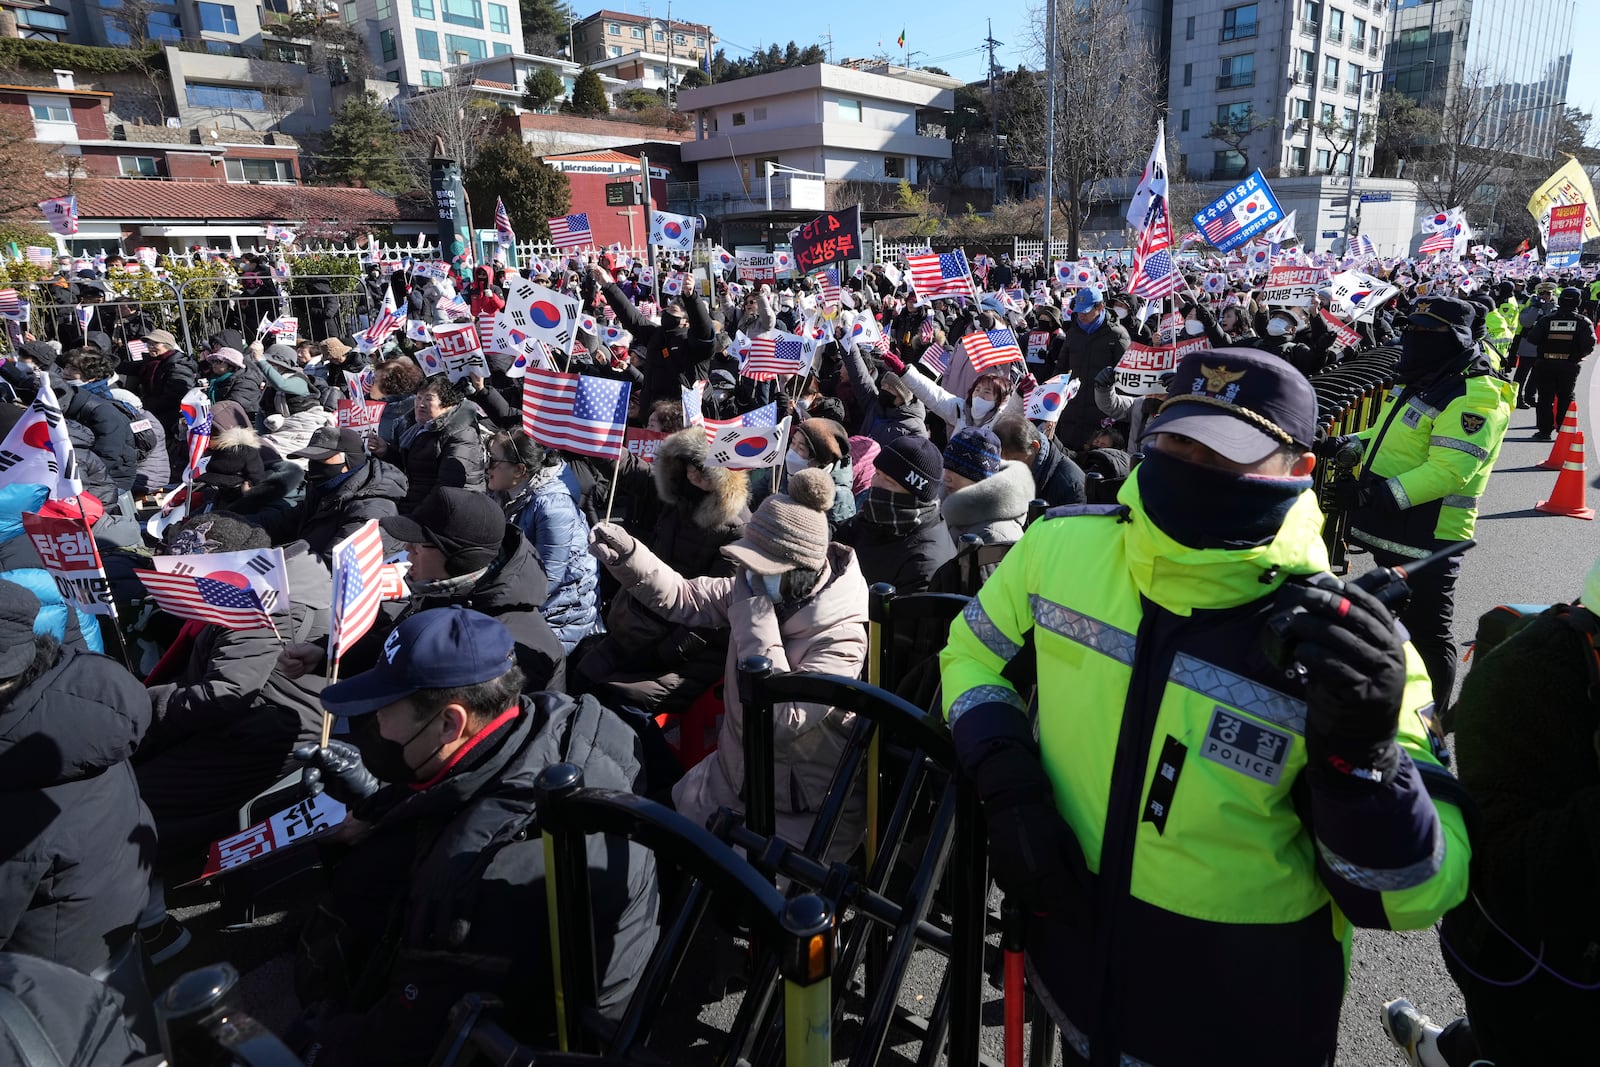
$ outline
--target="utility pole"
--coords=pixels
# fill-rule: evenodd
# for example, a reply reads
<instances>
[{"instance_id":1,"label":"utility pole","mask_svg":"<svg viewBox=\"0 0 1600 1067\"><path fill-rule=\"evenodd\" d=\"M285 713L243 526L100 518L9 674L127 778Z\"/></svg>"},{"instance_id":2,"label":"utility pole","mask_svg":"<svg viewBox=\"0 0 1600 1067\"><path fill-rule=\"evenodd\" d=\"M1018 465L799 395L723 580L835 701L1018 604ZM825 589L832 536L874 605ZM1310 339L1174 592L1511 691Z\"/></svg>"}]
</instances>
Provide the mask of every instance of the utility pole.
<instances>
[{"instance_id":1,"label":"utility pole","mask_svg":"<svg viewBox=\"0 0 1600 1067\"><path fill-rule=\"evenodd\" d=\"M1053 211L1055 130L1057 99L1056 60L1057 56L1056 19L1057 0L1046 0L1048 5L1046 33L1047 41L1046 83L1048 92L1046 124L1045 195L1043 226L1044 268L1049 271L1052 260L1052 215Z\"/></svg>"},{"instance_id":2,"label":"utility pole","mask_svg":"<svg viewBox=\"0 0 1600 1067\"><path fill-rule=\"evenodd\" d=\"M830 24L827 28L827 33L819 38L826 43L828 48L829 64L832 65L834 60L834 42Z\"/></svg>"},{"instance_id":3,"label":"utility pole","mask_svg":"<svg viewBox=\"0 0 1600 1067\"><path fill-rule=\"evenodd\" d=\"M987 45L989 53L989 71L988 75L991 116L991 144L994 168L993 191L993 203L996 207L1000 201L1000 145L998 131L998 111L996 95L997 69L995 58L995 48L1003 43L994 39L992 35L992 19L988 19L988 34L983 43Z\"/></svg>"}]
</instances>

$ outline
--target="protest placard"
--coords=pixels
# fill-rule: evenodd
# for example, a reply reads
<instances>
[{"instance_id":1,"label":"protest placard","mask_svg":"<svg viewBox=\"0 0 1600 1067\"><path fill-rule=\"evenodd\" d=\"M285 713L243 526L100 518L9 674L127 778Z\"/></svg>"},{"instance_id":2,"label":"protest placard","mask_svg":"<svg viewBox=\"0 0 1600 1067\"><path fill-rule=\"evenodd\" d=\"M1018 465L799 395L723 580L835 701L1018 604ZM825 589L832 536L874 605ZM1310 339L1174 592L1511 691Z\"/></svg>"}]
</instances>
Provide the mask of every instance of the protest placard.
<instances>
[{"instance_id":1,"label":"protest placard","mask_svg":"<svg viewBox=\"0 0 1600 1067\"><path fill-rule=\"evenodd\" d=\"M1319 268L1288 265L1279 265L1271 268L1263 295L1265 303L1272 306L1311 307L1315 302L1317 285L1326 279L1324 273Z\"/></svg>"},{"instance_id":2,"label":"protest placard","mask_svg":"<svg viewBox=\"0 0 1600 1067\"><path fill-rule=\"evenodd\" d=\"M776 255L769 253L756 253L738 252L736 258L738 277L741 282L753 284L768 283L777 283L777 265Z\"/></svg>"},{"instance_id":3,"label":"protest placard","mask_svg":"<svg viewBox=\"0 0 1600 1067\"><path fill-rule=\"evenodd\" d=\"M668 435L663 433L641 428L629 427L626 432L626 446L629 452L645 464L653 464L655 455L661 443Z\"/></svg>"},{"instance_id":4,"label":"protest placard","mask_svg":"<svg viewBox=\"0 0 1600 1067\"><path fill-rule=\"evenodd\" d=\"M112 591L93 537L82 517L49 517L25 511L21 517L25 532L64 599L93 614L115 616Z\"/></svg>"},{"instance_id":5,"label":"protest placard","mask_svg":"<svg viewBox=\"0 0 1600 1067\"><path fill-rule=\"evenodd\" d=\"M1180 359L1191 352L1209 350L1211 344L1204 336L1171 346L1153 347L1131 342L1117 366L1117 389L1124 394L1147 395L1166 392L1159 378L1163 373L1174 370Z\"/></svg>"},{"instance_id":6,"label":"protest placard","mask_svg":"<svg viewBox=\"0 0 1600 1067\"><path fill-rule=\"evenodd\" d=\"M385 402L369 401L362 403L349 399L342 399L337 402L337 422L339 427L355 430L365 435L375 433L380 424Z\"/></svg>"},{"instance_id":7,"label":"protest placard","mask_svg":"<svg viewBox=\"0 0 1600 1067\"><path fill-rule=\"evenodd\" d=\"M442 325L434 328L433 335L439 358L443 361L445 371L452 382L474 375L487 378L490 372L485 356L481 347L475 324L470 322L446 326Z\"/></svg>"},{"instance_id":8,"label":"protest placard","mask_svg":"<svg viewBox=\"0 0 1600 1067\"><path fill-rule=\"evenodd\" d=\"M236 834L213 843L210 847L205 865L196 881L202 881L250 863L270 853L319 837L340 825L346 817L346 807L323 792L303 800Z\"/></svg>"}]
</instances>

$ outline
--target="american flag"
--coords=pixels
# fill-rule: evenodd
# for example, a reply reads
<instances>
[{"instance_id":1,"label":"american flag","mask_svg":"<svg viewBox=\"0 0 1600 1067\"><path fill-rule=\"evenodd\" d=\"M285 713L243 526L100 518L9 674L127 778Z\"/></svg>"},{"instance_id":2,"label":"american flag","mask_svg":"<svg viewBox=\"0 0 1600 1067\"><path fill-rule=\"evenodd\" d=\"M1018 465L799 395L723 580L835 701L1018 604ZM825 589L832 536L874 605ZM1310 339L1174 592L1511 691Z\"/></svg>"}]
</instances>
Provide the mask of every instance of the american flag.
<instances>
[{"instance_id":1,"label":"american flag","mask_svg":"<svg viewBox=\"0 0 1600 1067\"><path fill-rule=\"evenodd\" d=\"M809 361L804 340L799 336L779 331L774 331L752 339L749 354L739 371L743 377L759 380L769 379L781 375L802 374L808 369Z\"/></svg>"},{"instance_id":2,"label":"american flag","mask_svg":"<svg viewBox=\"0 0 1600 1067\"><path fill-rule=\"evenodd\" d=\"M920 362L923 368L934 372L941 377L947 370L948 354L946 347L942 343L934 342L927 347L920 356Z\"/></svg>"},{"instance_id":3,"label":"american flag","mask_svg":"<svg viewBox=\"0 0 1600 1067\"><path fill-rule=\"evenodd\" d=\"M25 253L26 261L31 265L38 267L50 267L55 259L54 251L48 247L38 246L27 246Z\"/></svg>"},{"instance_id":4,"label":"american flag","mask_svg":"<svg viewBox=\"0 0 1600 1067\"><path fill-rule=\"evenodd\" d=\"M838 273L835 268L824 268L816 272L813 277L821 289L821 302L824 307L838 305L841 301L841 289Z\"/></svg>"},{"instance_id":5,"label":"american flag","mask_svg":"<svg viewBox=\"0 0 1600 1067\"><path fill-rule=\"evenodd\" d=\"M387 338L403 325L405 320L396 307L392 289L386 293L384 304L380 314L359 337L358 347L369 351L382 345Z\"/></svg>"},{"instance_id":6,"label":"american flag","mask_svg":"<svg viewBox=\"0 0 1600 1067\"><path fill-rule=\"evenodd\" d=\"M372 627L384 596L381 575L383 568L383 546L377 519L369 519L361 528L332 548L333 597L330 612L330 661L337 663L342 653L359 641Z\"/></svg>"},{"instance_id":7,"label":"american flag","mask_svg":"<svg viewBox=\"0 0 1600 1067\"><path fill-rule=\"evenodd\" d=\"M703 394L708 382L704 380L699 380L692 386L681 387L682 409L684 424L688 426L703 420Z\"/></svg>"},{"instance_id":8,"label":"american flag","mask_svg":"<svg viewBox=\"0 0 1600 1067\"><path fill-rule=\"evenodd\" d=\"M980 372L1013 361L1023 361L1023 356L1012 331L1008 329L999 329L991 331L966 334L961 340L973 370Z\"/></svg>"},{"instance_id":9,"label":"american flag","mask_svg":"<svg viewBox=\"0 0 1600 1067\"><path fill-rule=\"evenodd\" d=\"M944 295L973 295L969 268L963 251L958 249L947 253L910 254L906 256L912 279L912 286L920 296L929 299Z\"/></svg>"},{"instance_id":10,"label":"american flag","mask_svg":"<svg viewBox=\"0 0 1600 1067\"><path fill-rule=\"evenodd\" d=\"M1441 231L1430 235L1422 243L1419 248L1419 255L1427 256L1437 253L1454 251L1455 235L1447 231Z\"/></svg>"},{"instance_id":11,"label":"american flag","mask_svg":"<svg viewBox=\"0 0 1600 1067\"><path fill-rule=\"evenodd\" d=\"M263 607L260 597L249 584L239 585L230 579L243 576L231 575L227 579L191 573L168 573L135 569L135 573L154 597L161 608L174 617L216 624L235 631L272 627L271 617Z\"/></svg>"},{"instance_id":12,"label":"american flag","mask_svg":"<svg viewBox=\"0 0 1600 1067\"><path fill-rule=\"evenodd\" d=\"M524 380L523 426L533 439L549 447L608 460L615 460L625 446L627 409L630 385L625 381L531 367Z\"/></svg>"},{"instance_id":13,"label":"american flag","mask_svg":"<svg viewBox=\"0 0 1600 1067\"><path fill-rule=\"evenodd\" d=\"M494 222L497 244L504 246L510 246L515 244L515 234L502 198L497 196Z\"/></svg>"},{"instance_id":14,"label":"american flag","mask_svg":"<svg viewBox=\"0 0 1600 1067\"><path fill-rule=\"evenodd\" d=\"M471 317L470 306L457 295L453 294L442 297L436 304L437 310L451 320L455 320Z\"/></svg>"},{"instance_id":15,"label":"american flag","mask_svg":"<svg viewBox=\"0 0 1600 1067\"><path fill-rule=\"evenodd\" d=\"M588 246L595 242L587 213L576 213L547 219L551 235L551 243L558 248L576 248Z\"/></svg>"},{"instance_id":16,"label":"american flag","mask_svg":"<svg viewBox=\"0 0 1600 1067\"><path fill-rule=\"evenodd\" d=\"M1135 269L1128 288L1129 293L1149 299L1158 299L1172 294L1184 287L1184 281L1171 255L1172 230L1169 223L1165 198L1158 196L1151 201L1146 224L1140 232L1135 253Z\"/></svg>"},{"instance_id":17,"label":"american flag","mask_svg":"<svg viewBox=\"0 0 1600 1067\"><path fill-rule=\"evenodd\" d=\"M134 339L127 342L127 350L132 361L141 361L148 353L148 346L145 341L138 339Z\"/></svg>"},{"instance_id":18,"label":"american flag","mask_svg":"<svg viewBox=\"0 0 1600 1067\"><path fill-rule=\"evenodd\" d=\"M777 411L775 401L761 407L729 419L703 419L707 435L708 441L714 438L719 431L733 427L758 428L774 426L777 420Z\"/></svg>"},{"instance_id":19,"label":"american flag","mask_svg":"<svg viewBox=\"0 0 1600 1067\"><path fill-rule=\"evenodd\" d=\"M204 390L198 388L190 390L182 399L180 411L187 428L188 456L187 476L192 478L200 472L199 462L207 451L212 433L212 411L209 398Z\"/></svg>"},{"instance_id":20,"label":"american flag","mask_svg":"<svg viewBox=\"0 0 1600 1067\"><path fill-rule=\"evenodd\" d=\"M1376 256L1376 251L1375 246L1370 236L1361 233L1357 238L1356 251L1358 255L1367 256Z\"/></svg>"},{"instance_id":21,"label":"american flag","mask_svg":"<svg viewBox=\"0 0 1600 1067\"><path fill-rule=\"evenodd\" d=\"M1207 240L1215 246L1240 230L1241 226L1238 218L1229 210L1214 218L1205 221L1201 224Z\"/></svg>"},{"instance_id":22,"label":"american flag","mask_svg":"<svg viewBox=\"0 0 1600 1067\"><path fill-rule=\"evenodd\" d=\"M20 314L21 307L17 291L13 288L0 289L0 314Z\"/></svg>"}]
</instances>

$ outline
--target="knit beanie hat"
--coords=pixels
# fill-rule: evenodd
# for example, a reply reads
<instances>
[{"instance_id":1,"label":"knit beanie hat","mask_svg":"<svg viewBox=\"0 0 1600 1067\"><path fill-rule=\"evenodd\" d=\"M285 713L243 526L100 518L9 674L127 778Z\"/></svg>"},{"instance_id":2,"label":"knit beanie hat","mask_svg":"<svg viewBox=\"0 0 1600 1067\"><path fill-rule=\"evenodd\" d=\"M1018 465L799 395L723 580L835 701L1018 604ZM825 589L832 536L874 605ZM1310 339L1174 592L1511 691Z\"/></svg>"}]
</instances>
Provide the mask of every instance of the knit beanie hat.
<instances>
[{"instance_id":1,"label":"knit beanie hat","mask_svg":"<svg viewBox=\"0 0 1600 1067\"><path fill-rule=\"evenodd\" d=\"M849 454L849 436L843 425L831 418L815 417L799 421L795 431L804 437L810 450L810 460L819 465L837 464Z\"/></svg>"},{"instance_id":2,"label":"knit beanie hat","mask_svg":"<svg viewBox=\"0 0 1600 1067\"><path fill-rule=\"evenodd\" d=\"M830 534L826 513L833 503L835 486L830 476L818 468L808 468L789 478L788 493L776 493L766 498L745 526L738 540L722 548L722 553L755 573L765 575L781 574L797 567L820 571L826 563Z\"/></svg>"},{"instance_id":3,"label":"knit beanie hat","mask_svg":"<svg viewBox=\"0 0 1600 1067\"><path fill-rule=\"evenodd\" d=\"M884 447L875 460L876 470L885 474L923 503L930 503L938 499L941 481L942 460L938 449L928 438L908 435L893 439Z\"/></svg>"},{"instance_id":4,"label":"knit beanie hat","mask_svg":"<svg viewBox=\"0 0 1600 1067\"><path fill-rule=\"evenodd\" d=\"M1000 468L1002 461L1000 442L993 432L984 427L967 427L957 432L948 443L942 457L943 468L974 481L981 481L996 473Z\"/></svg>"}]
</instances>

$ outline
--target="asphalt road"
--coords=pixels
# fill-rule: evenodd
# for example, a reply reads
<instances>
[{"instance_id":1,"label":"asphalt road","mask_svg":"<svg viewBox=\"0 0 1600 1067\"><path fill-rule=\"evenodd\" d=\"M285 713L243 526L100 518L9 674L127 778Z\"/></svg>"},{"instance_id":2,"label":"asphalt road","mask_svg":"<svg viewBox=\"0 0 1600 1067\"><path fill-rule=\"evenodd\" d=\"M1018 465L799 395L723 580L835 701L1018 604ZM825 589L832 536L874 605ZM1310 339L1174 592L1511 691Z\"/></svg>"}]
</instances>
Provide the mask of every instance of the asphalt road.
<instances>
[{"instance_id":1,"label":"asphalt road","mask_svg":"<svg viewBox=\"0 0 1600 1067\"><path fill-rule=\"evenodd\" d=\"M1458 591L1455 632L1464 645L1471 638L1478 615L1501 603L1540 604L1575 599L1600 547L1594 523L1539 513L1533 505L1549 496L1556 474L1535 467L1550 452L1550 445L1528 441L1534 429L1531 411L1515 411L1495 475L1488 485L1477 528L1478 547L1467 557ZM1381 1032L1378 1015L1385 1000L1404 995L1443 1024L1465 1008L1443 965L1433 931L1402 933L1357 933L1336 1067L1380 1067L1404 1063ZM198 933L195 947L184 955L195 964L217 958L232 958L245 973L246 1008L277 1030L288 1024L296 1010L286 953L290 924L272 916L239 933L216 931L214 907L198 906L180 912ZM714 948L691 952L673 1010L663 1013L671 1039L657 1047L668 1063L686 1065L714 1063L717 1037L735 1016L740 1000L737 990L708 999L699 987L718 970ZM944 965L941 956L919 951L899 1002L911 1013L924 1016L931 1010ZM999 992L985 983L984 1055L998 1062L1003 1054ZM1600 384L1590 367L1579 393L1584 425L1600 434ZM916 1033L900 1029L892 1035L883 1064L914 1064L918 1050ZM858 1019L850 1010L835 1032L836 1063L844 1064ZM1590 461L1588 504L1600 506L1600 462ZM1248 991L1241 991L1241 1007L1248 1012ZM1355 556L1352 563L1359 569L1369 557Z\"/></svg>"}]
</instances>

